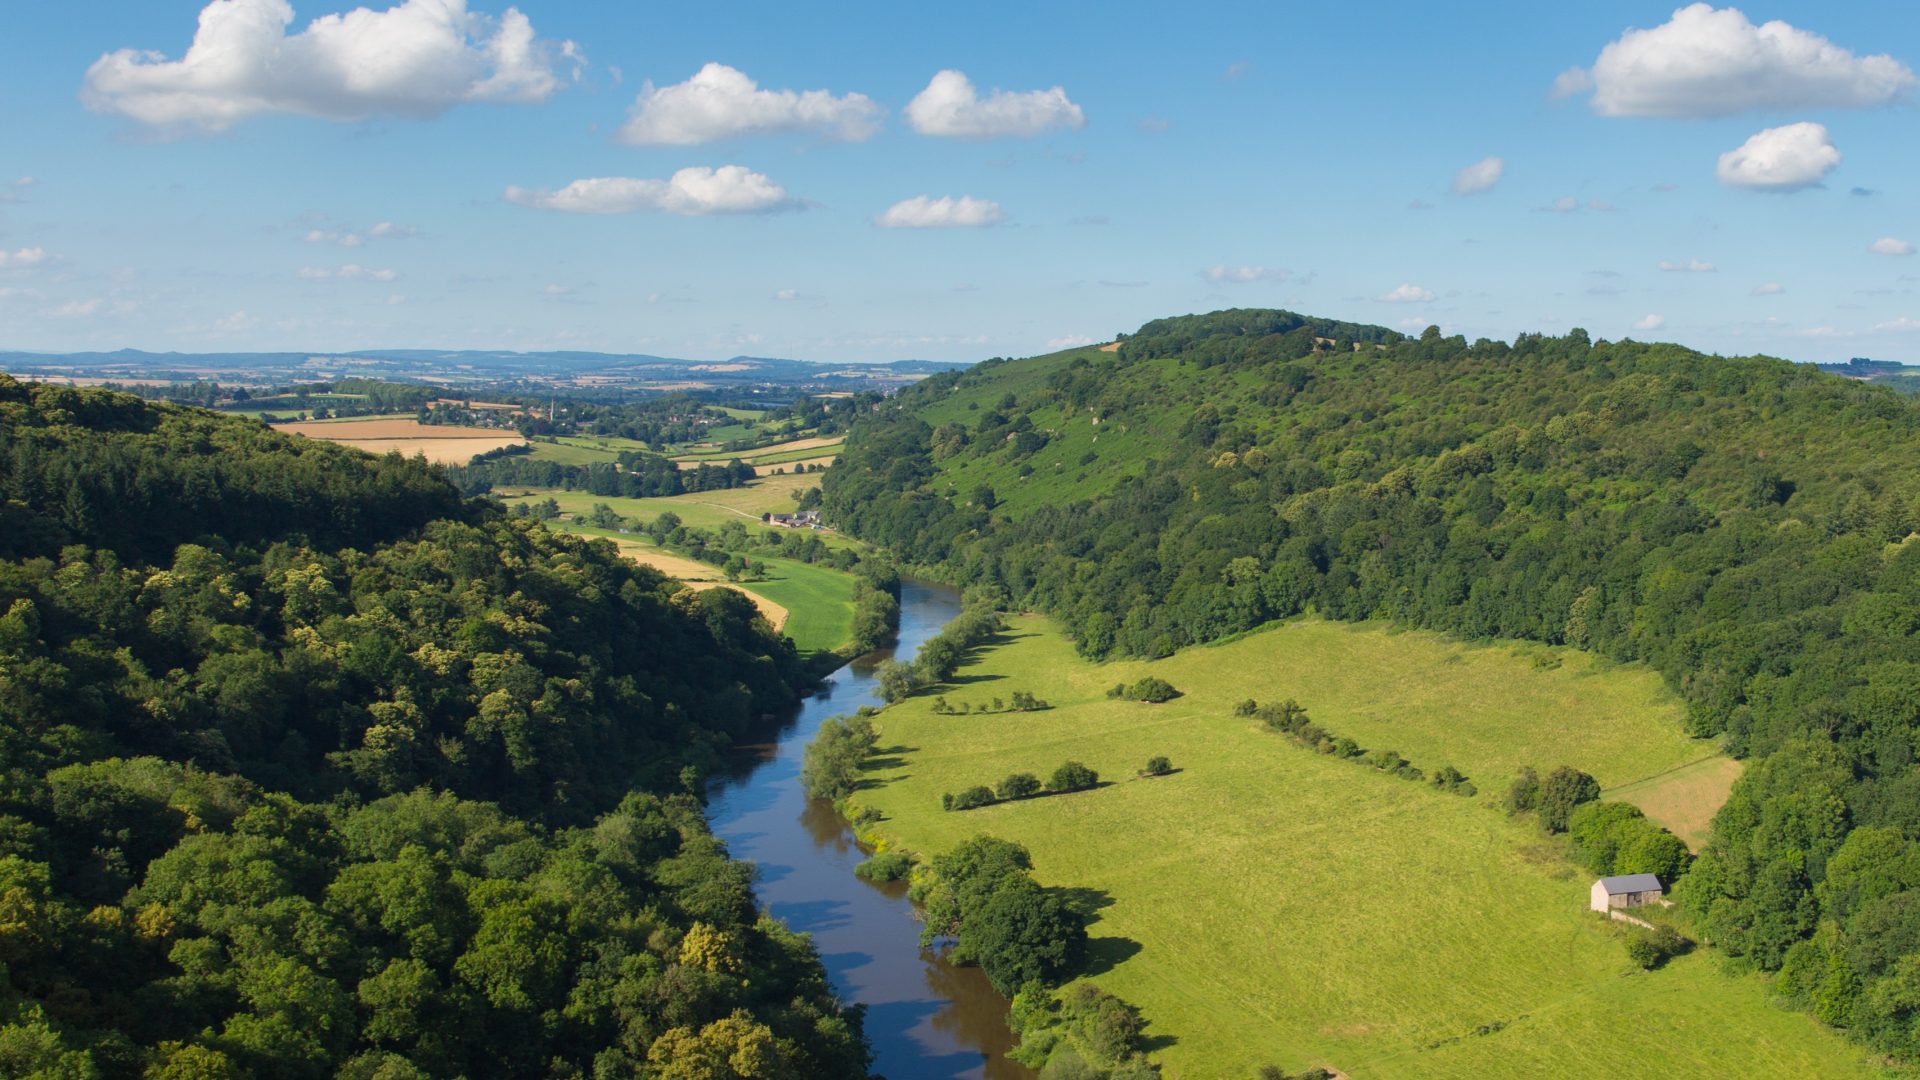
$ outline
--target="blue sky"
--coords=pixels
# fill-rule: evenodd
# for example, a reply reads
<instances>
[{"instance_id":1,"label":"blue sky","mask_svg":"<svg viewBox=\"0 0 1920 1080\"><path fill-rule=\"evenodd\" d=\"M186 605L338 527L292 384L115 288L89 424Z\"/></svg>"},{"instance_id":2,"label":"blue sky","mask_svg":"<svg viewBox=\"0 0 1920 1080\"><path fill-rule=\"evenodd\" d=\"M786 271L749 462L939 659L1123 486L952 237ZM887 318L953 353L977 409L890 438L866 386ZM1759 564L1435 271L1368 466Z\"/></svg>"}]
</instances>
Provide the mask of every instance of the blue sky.
<instances>
[{"instance_id":1,"label":"blue sky","mask_svg":"<svg viewBox=\"0 0 1920 1080\"><path fill-rule=\"evenodd\" d=\"M0 67L0 349L333 350L367 347L575 348L703 357L754 354L837 361L1025 355L1130 330L1150 317L1233 306L1279 306L1360 321L1494 337L1583 326L1596 336L1672 340L1713 351L1827 360L1859 355L1920 362L1920 14L1909 1L1676 9L1676 4L1020 4L949 10L888 5L664 5L424 0L354 14L338 0L300 0L283 30L283 0L219 0L206 14L224 28L185 66L204 3L11 4L6 65Z\"/></svg>"}]
</instances>

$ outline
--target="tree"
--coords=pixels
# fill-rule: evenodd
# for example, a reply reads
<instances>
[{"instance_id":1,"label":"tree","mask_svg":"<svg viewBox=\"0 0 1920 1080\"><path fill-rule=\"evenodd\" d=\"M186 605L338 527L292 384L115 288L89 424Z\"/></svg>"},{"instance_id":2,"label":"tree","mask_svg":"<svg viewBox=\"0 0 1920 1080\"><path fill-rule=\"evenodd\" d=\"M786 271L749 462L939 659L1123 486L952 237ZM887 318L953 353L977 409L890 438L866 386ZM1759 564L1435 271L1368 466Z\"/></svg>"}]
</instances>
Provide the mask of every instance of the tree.
<instances>
[{"instance_id":1,"label":"tree","mask_svg":"<svg viewBox=\"0 0 1920 1080\"><path fill-rule=\"evenodd\" d=\"M1163 756L1154 756L1147 761L1144 773L1149 776L1161 776L1173 772L1173 767L1169 757Z\"/></svg>"},{"instance_id":2,"label":"tree","mask_svg":"<svg viewBox=\"0 0 1920 1080\"><path fill-rule=\"evenodd\" d=\"M1156 676L1145 676L1126 688L1125 696L1132 700L1150 703L1162 703L1172 699L1178 693L1170 683Z\"/></svg>"},{"instance_id":3,"label":"tree","mask_svg":"<svg viewBox=\"0 0 1920 1080\"><path fill-rule=\"evenodd\" d=\"M1542 825L1551 832L1565 832L1571 814L1581 804L1599 798L1600 787L1592 776L1568 766L1561 766L1552 771L1541 783L1538 799L1538 807Z\"/></svg>"},{"instance_id":4,"label":"tree","mask_svg":"<svg viewBox=\"0 0 1920 1080\"><path fill-rule=\"evenodd\" d=\"M1056 793L1074 792L1095 787L1098 782L1098 775L1094 770L1077 761L1067 761L1055 769L1047 783L1047 790Z\"/></svg>"},{"instance_id":5,"label":"tree","mask_svg":"<svg viewBox=\"0 0 1920 1080\"><path fill-rule=\"evenodd\" d=\"M996 787L995 793L1000 800L1011 800L1023 798L1034 794L1041 790L1041 783L1037 777L1029 773L1017 773L1008 776Z\"/></svg>"}]
</instances>

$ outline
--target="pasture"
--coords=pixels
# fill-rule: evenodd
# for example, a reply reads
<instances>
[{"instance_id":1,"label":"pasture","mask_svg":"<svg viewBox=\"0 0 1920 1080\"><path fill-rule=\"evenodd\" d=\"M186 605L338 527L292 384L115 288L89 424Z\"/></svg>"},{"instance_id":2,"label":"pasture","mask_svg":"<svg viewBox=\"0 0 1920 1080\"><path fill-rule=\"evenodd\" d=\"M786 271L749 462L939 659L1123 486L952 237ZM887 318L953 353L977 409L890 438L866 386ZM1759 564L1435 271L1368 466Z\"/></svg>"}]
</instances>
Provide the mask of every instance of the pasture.
<instances>
[{"instance_id":1,"label":"pasture","mask_svg":"<svg viewBox=\"0 0 1920 1080\"><path fill-rule=\"evenodd\" d=\"M477 455L504 447L524 444L526 440L514 432L488 428L422 424L410 417L386 417L312 421L278 425L277 430L305 437L341 443L379 454L394 452L410 457L418 454L438 464L465 464Z\"/></svg>"},{"instance_id":2,"label":"pasture","mask_svg":"<svg viewBox=\"0 0 1920 1080\"><path fill-rule=\"evenodd\" d=\"M596 504L604 502L623 515L650 522L663 512L673 512L688 526L712 530L727 522L738 522L752 528L762 527L762 513L790 513L798 506L793 493L818 485L819 476L788 473L764 476L749 486L651 498L627 498L596 496L586 492L555 489L525 489L525 494L501 493L508 504L553 498L564 512L585 515ZM829 531L811 532L830 547L859 547L858 542Z\"/></svg>"},{"instance_id":3,"label":"pasture","mask_svg":"<svg viewBox=\"0 0 1920 1080\"><path fill-rule=\"evenodd\" d=\"M983 831L1030 847L1041 883L1073 889L1094 912L1092 977L1143 1010L1150 1044L1169 1078L1245 1077L1267 1062L1295 1072L1317 1064L1363 1078L1600 1077L1655 1071L1672 1076L1875 1076L1859 1052L1806 1016L1772 1007L1761 980L1723 976L1717 956L1701 950L1648 974L1630 968L1616 927L1584 912L1588 875L1565 859L1563 844L1494 806L1514 768L1572 763L1619 787L1711 755L1712 749L1681 734L1678 708L1647 670L1604 666L1574 652L1463 645L1437 636L1304 620L1153 662L1085 663L1050 622L1025 615L943 687L883 711L878 754L858 802L885 815L877 830L899 847L933 853ZM1316 723L1371 748L1396 748L1428 772L1449 762L1472 776L1483 793L1466 798L1307 750L1232 713L1236 701L1298 699ZM940 794L1027 770L1043 775L1070 757L1094 767L1108 783L1096 790L953 813L940 810ZM1056 706L1034 713L934 715L934 693L975 706L1022 689ZM1162 706L1107 699L1106 689L1153 673L1184 693ZM1153 754L1170 755L1177 773L1148 780L1133 777Z\"/></svg>"}]
</instances>

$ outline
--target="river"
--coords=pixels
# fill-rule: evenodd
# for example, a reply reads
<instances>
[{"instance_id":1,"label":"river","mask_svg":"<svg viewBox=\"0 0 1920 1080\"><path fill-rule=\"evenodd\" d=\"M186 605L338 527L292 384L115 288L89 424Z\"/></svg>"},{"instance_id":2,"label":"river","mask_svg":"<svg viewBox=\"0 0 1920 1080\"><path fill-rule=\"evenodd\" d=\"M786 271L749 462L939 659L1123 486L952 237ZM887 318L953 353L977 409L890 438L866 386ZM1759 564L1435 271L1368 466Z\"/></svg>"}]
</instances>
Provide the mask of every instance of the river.
<instances>
[{"instance_id":1,"label":"river","mask_svg":"<svg viewBox=\"0 0 1920 1080\"><path fill-rule=\"evenodd\" d=\"M873 668L896 655L908 658L960 610L958 595L946 587L903 580L897 645L856 660L835 672L822 692L803 701L781 725L774 742L744 748L738 767L710 788L708 814L713 832L727 843L732 855L758 865L756 892L764 909L795 930L810 932L841 1000L867 1005L865 1029L875 1053L874 1071L891 1080L966 1078L1026 1080L1036 1074L1005 1056L1014 1039L1006 1024L1006 1004L977 968L959 968L918 945L918 929L904 883L874 884L854 876L853 867L863 859L847 823L829 803L807 798L798 778L804 749L823 720L880 702Z\"/></svg>"}]
</instances>

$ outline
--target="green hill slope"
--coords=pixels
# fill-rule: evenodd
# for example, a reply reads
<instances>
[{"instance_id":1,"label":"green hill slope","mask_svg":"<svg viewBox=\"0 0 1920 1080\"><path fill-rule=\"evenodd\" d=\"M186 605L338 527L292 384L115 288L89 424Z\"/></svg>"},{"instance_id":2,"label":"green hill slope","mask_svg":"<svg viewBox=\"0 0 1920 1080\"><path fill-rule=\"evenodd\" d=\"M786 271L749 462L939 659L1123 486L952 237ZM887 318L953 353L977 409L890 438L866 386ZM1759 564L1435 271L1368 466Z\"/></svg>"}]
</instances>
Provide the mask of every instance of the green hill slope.
<instances>
[{"instance_id":1,"label":"green hill slope","mask_svg":"<svg viewBox=\"0 0 1920 1080\"><path fill-rule=\"evenodd\" d=\"M1385 618L1471 637L1522 637L1650 663L1686 701L1689 729L1751 760L1682 894L1713 943L1743 964L1781 972L1781 991L1888 1052L1920 1053L1920 916L1920 772L1914 768L1920 693L1920 473L1920 407L1896 394L1774 359L1710 357L1676 346L1525 335L1512 344L1360 328L1325 334L1290 313L1225 312L1150 323L1114 352L1091 350L989 365L908 388L854 429L840 464L823 479L828 514L844 529L1057 617L1087 656L1159 656L1309 610L1336 619Z\"/></svg>"}]
</instances>

